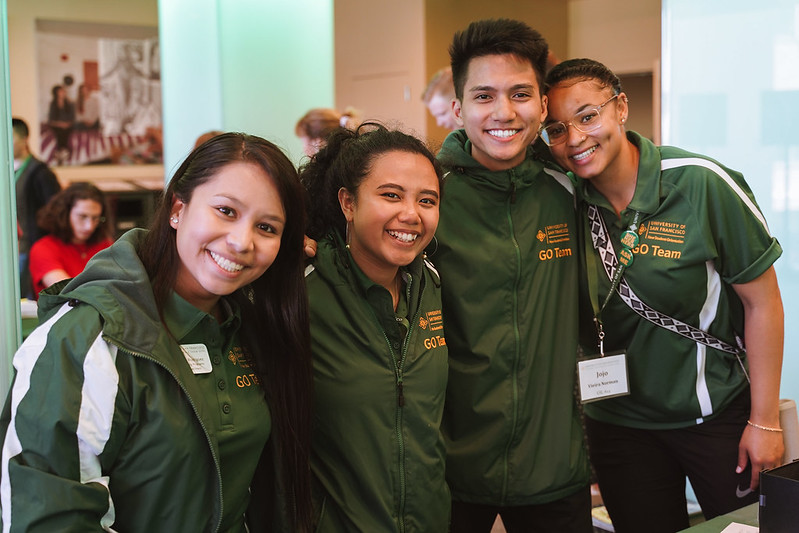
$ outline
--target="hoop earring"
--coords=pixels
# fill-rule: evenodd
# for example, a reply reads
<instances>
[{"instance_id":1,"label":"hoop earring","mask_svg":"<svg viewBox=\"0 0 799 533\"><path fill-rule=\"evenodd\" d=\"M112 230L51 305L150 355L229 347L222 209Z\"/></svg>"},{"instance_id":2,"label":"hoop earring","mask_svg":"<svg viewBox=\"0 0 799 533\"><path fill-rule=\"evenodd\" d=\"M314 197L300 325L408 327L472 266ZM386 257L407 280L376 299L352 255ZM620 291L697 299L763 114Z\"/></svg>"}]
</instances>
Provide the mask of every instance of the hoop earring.
<instances>
[{"instance_id":1,"label":"hoop earring","mask_svg":"<svg viewBox=\"0 0 799 533\"><path fill-rule=\"evenodd\" d=\"M433 250L428 253L427 248L424 252L422 257L426 259L428 256L432 256L437 252L438 246L438 242L436 236L434 235L432 240L431 242L435 244Z\"/></svg>"}]
</instances>

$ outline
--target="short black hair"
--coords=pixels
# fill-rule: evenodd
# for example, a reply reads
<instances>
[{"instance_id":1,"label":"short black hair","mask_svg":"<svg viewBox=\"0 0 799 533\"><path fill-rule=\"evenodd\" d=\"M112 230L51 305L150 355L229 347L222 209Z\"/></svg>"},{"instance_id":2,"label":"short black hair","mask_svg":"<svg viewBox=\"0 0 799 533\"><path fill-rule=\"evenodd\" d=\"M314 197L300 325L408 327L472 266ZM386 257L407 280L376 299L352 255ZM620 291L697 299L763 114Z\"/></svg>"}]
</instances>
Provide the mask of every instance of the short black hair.
<instances>
[{"instance_id":1,"label":"short black hair","mask_svg":"<svg viewBox=\"0 0 799 533\"><path fill-rule=\"evenodd\" d=\"M457 99L462 99L470 61L476 57L511 54L524 61L529 61L535 72L539 86L543 88L547 57L549 51L548 44L541 34L523 22L510 19L488 19L471 23L464 31L456 32L449 49L455 91Z\"/></svg>"},{"instance_id":2,"label":"short black hair","mask_svg":"<svg viewBox=\"0 0 799 533\"><path fill-rule=\"evenodd\" d=\"M24 120L17 117L12 117L12 131L16 133L20 138L25 139L29 138L29 130L28 126Z\"/></svg>"}]
</instances>

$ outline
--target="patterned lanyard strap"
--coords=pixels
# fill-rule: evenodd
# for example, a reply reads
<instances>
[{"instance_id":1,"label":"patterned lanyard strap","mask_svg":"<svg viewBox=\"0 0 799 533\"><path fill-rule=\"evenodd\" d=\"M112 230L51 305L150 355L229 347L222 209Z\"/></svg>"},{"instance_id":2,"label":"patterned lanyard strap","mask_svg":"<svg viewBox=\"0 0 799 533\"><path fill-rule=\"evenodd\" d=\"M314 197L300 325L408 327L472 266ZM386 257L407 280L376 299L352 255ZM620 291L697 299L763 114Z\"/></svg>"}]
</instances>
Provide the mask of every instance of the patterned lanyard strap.
<instances>
[{"instance_id":1,"label":"patterned lanyard strap","mask_svg":"<svg viewBox=\"0 0 799 533\"><path fill-rule=\"evenodd\" d=\"M740 355L744 350L740 339L736 339L741 347L736 347L717 338L704 331L662 313L650 307L639 298L622 276L624 267L630 265L631 261L625 264L623 257L620 265L609 238L606 226L598 208L594 205L589 204L587 211L592 243L599 256L607 276L612 280L612 287L604 304L615 290L626 304L641 317L659 326L692 340L722 351L735 355L743 366ZM624 250L628 248L625 240L629 239L629 229L622 234L623 251L618 255L623 256ZM633 225L637 224L638 214L636 212L636 220ZM637 243L637 233L634 241L628 241ZM633 246L629 248L631 254Z\"/></svg>"}]
</instances>

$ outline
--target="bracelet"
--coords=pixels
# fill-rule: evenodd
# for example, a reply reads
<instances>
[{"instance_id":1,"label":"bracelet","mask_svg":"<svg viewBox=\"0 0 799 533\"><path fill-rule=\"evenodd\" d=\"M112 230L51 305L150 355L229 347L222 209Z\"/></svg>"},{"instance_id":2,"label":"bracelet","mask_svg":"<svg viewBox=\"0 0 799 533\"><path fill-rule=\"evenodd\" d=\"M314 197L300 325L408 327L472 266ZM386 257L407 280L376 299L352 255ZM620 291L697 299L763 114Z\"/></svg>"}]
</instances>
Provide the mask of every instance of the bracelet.
<instances>
[{"instance_id":1,"label":"bracelet","mask_svg":"<svg viewBox=\"0 0 799 533\"><path fill-rule=\"evenodd\" d=\"M766 431L773 432L779 432L779 433L783 432L783 428L777 428L764 426L751 422L751 420L747 420L747 424L755 428Z\"/></svg>"}]
</instances>

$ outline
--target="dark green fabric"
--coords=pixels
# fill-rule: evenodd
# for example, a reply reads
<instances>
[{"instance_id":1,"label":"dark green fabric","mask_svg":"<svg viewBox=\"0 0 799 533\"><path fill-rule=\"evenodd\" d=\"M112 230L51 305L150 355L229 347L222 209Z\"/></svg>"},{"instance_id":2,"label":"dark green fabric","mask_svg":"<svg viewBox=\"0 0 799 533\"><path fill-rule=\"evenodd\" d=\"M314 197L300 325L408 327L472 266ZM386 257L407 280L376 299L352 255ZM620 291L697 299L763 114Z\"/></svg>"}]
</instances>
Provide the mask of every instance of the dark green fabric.
<instances>
[{"instance_id":1,"label":"dark green fabric","mask_svg":"<svg viewBox=\"0 0 799 533\"><path fill-rule=\"evenodd\" d=\"M133 229L111 247L97 254L80 276L46 290L39 301L40 324L15 355L17 405L7 401L0 426L5 441L11 416L23 451L2 461L8 465L10 488L11 531L99 531L102 516L117 531L218 531L222 509L218 443L212 429L218 405L203 400L204 388L199 385L172 334L182 335L201 323L186 324L169 334L159 320L149 281L136 252L145 232ZM110 412L110 427L103 428L99 417L94 431L79 439L89 443L106 433L108 437L99 450L78 446L82 404L108 397L109 401L83 407L90 413ZM99 461L97 480L87 480L81 470L80 449L85 451L89 466L96 455ZM108 483L115 516L109 515L109 490L103 485ZM167 319L176 326L176 316ZM268 504L258 501L260 509Z\"/></svg>"},{"instance_id":2,"label":"dark green fabric","mask_svg":"<svg viewBox=\"0 0 799 533\"><path fill-rule=\"evenodd\" d=\"M397 322L389 292L364 276L343 246L338 246L330 239L321 240L312 271L306 277L310 297L316 409L312 461L320 532L447 532L450 500L444 474L444 447L440 429L447 378L447 352L442 325L439 281L437 275L419 258L407 267L412 281L408 292L409 330L405 337Z\"/></svg>"},{"instance_id":3,"label":"dark green fabric","mask_svg":"<svg viewBox=\"0 0 799 533\"><path fill-rule=\"evenodd\" d=\"M443 426L448 449L448 480L455 500L502 506L528 505L551 502L574 493L588 484L588 464L574 391L577 341L577 229L572 188L565 174L546 168L529 148L526 160L508 171L489 172L470 156L470 144L463 129L449 134L438 157L447 170L438 234L438 249L430 256L441 272L446 330L450 357L449 385Z\"/></svg>"},{"instance_id":4,"label":"dark green fabric","mask_svg":"<svg viewBox=\"0 0 799 533\"><path fill-rule=\"evenodd\" d=\"M581 196L588 202L599 206L614 247L618 252L620 235L632 222L634 210L640 211L639 246L634 249L635 259L623 276L642 301L662 313L703 330L735 346L735 335L743 333L743 311L741 303L730 284L750 282L767 270L782 253L779 243L769 233L753 195L742 175L706 157L672 147L659 147L632 131L627 136L640 150L638 178L633 198L619 219L608 202L585 180L580 183ZM606 350L626 350L631 394L585 405L586 414L598 420L624 426L653 429L667 429L694 425L719 413L749 385L735 356L699 344L647 321L630 309L616 293L602 314ZM604 300L610 288L610 283L598 259L587 263L595 268L600 299Z\"/></svg>"}]
</instances>

